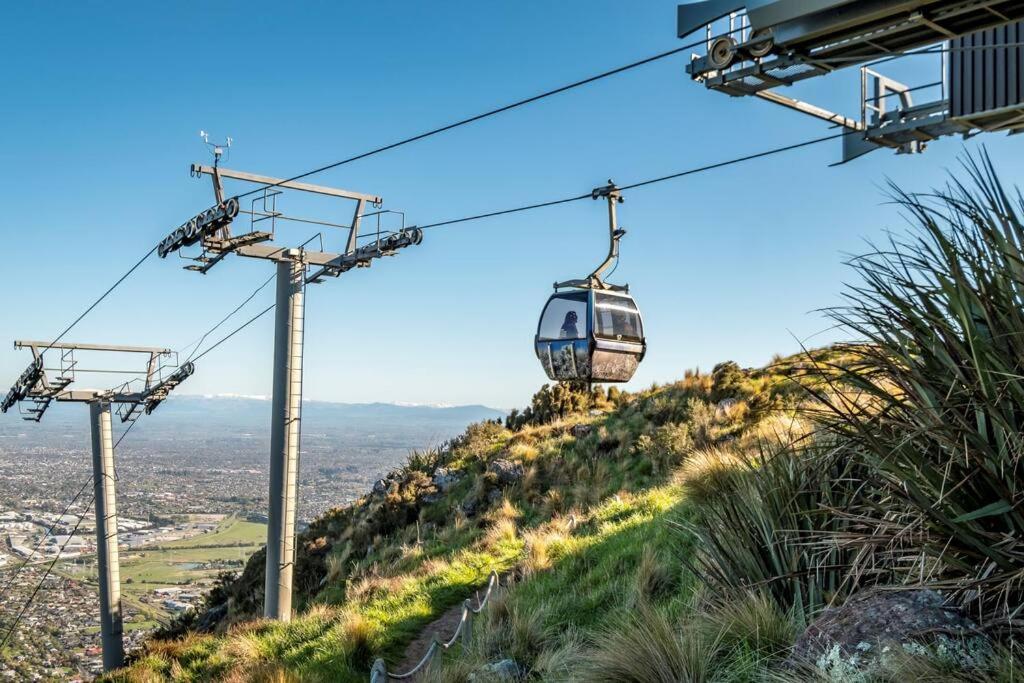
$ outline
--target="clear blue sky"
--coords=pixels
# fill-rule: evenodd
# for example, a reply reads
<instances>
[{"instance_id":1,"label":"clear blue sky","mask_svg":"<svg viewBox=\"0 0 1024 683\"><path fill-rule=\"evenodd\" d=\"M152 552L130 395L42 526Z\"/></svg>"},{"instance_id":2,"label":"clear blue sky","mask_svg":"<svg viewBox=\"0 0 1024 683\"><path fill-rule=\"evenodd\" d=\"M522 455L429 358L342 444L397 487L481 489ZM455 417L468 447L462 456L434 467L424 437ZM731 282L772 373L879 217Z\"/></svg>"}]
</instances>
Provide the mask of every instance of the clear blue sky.
<instances>
[{"instance_id":1,"label":"clear blue sky","mask_svg":"<svg viewBox=\"0 0 1024 683\"><path fill-rule=\"evenodd\" d=\"M284 177L680 44L674 34L674 1L589 2L273 3L82 3L9 5L0 32L0 184L3 200L0 228L5 286L0 328L0 378L6 387L29 361L7 344L15 338L51 338L166 232L211 204L210 184L188 178L188 164L210 158L196 136L200 128L236 139L228 167ZM731 359L747 365L764 363L776 352L789 352L828 324L816 310L834 303L848 273L843 256L903 223L880 189L886 177L917 190L936 184L966 144L947 138L915 158L881 151L843 167L827 168L840 154L836 142L632 192L620 212L628 231L616 280L629 283L645 314L650 351L632 386L678 378L685 369ZM594 201L427 232L425 244L308 292L305 396L322 400L481 403L503 407L523 404L545 379L531 348L538 313L555 280L585 275L606 250L604 208ZM611 178L622 184L826 134L825 124L763 102L728 98L688 81L681 55L478 124L317 176L317 182L383 195L388 207L406 210L410 223L423 223L585 192ZM268 263L231 258L205 277L181 270L177 259L152 259L67 338L71 340L183 346L227 311L270 273ZM271 380L272 319L270 315L203 360L186 392L268 394ZM796 93L853 115L858 109L854 72L800 88ZM1008 181L1020 179L1024 138L983 137ZM249 309L254 312L273 299L269 287ZM297 228L288 239L302 241L310 230Z\"/></svg>"}]
</instances>

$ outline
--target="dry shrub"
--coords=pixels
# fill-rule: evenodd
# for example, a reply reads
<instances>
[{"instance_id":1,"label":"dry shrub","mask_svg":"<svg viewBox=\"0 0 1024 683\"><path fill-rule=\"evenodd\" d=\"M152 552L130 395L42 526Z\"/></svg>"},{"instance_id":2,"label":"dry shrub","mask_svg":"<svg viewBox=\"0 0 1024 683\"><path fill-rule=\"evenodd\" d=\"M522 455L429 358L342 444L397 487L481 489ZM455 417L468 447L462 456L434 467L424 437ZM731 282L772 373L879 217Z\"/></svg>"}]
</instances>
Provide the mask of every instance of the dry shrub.
<instances>
[{"instance_id":1,"label":"dry shrub","mask_svg":"<svg viewBox=\"0 0 1024 683\"><path fill-rule=\"evenodd\" d=\"M166 658L172 660L179 658L188 650L212 638L209 636L190 632L183 636L170 640L164 640L152 639L146 643L146 653Z\"/></svg>"},{"instance_id":2,"label":"dry shrub","mask_svg":"<svg viewBox=\"0 0 1024 683\"><path fill-rule=\"evenodd\" d=\"M508 452L509 457L513 459L518 460L524 464L528 464L534 461L540 454L539 448L531 444L524 443L520 440L509 447Z\"/></svg>"},{"instance_id":3,"label":"dry shrub","mask_svg":"<svg viewBox=\"0 0 1024 683\"><path fill-rule=\"evenodd\" d=\"M507 658L520 662L531 662L556 640L555 634L544 625L550 616L544 605L527 608L518 603L509 600L507 589L493 593L487 607L478 617L473 630L471 653L482 661L494 661Z\"/></svg>"},{"instance_id":4,"label":"dry shrub","mask_svg":"<svg viewBox=\"0 0 1024 683\"><path fill-rule=\"evenodd\" d=\"M232 660L243 663L253 662L263 660L270 654L266 646L266 642L260 636L253 632L240 632L230 638L225 648L225 652Z\"/></svg>"},{"instance_id":5,"label":"dry shrub","mask_svg":"<svg viewBox=\"0 0 1024 683\"><path fill-rule=\"evenodd\" d=\"M667 558L652 547L645 547L638 563L634 583L635 597L634 603L638 604L648 601L656 602L660 599L672 593L678 585L681 578L679 568Z\"/></svg>"},{"instance_id":6,"label":"dry shrub","mask_svg":"<svg viewBox=\"0 0 1024 683\"><path fill-rule=\"evenodd\" d=\"M271 662L261 662L254 664L235 668L223 678L224 683L300 683L300 679L297 674L288 671L282 664Z\"/></svg>"},{"instance_id":7,"label":"dry shrub","mask_svg":"<svg viewBox=\"0 0 1024 683\"><path fill-rule=\"evenodd\" d=\"M524 539L526 556L523 561L522 566L523 575L528 577L551 568L553 561L558 557L553 547L565 541L569 532L569 522L565 519L553 520L539 528L526 533Z\"/></svg>"},{"instance_id":8,"label":"dry shrub","mask_svg":"<svg viewBox=\"0 0 1024 683\"><path fill-rule=\"evenodd\" d=\"M722 481L731 476L732 471L741 465L742 460L733 449L719 448L705 448L694 452L677 472L677 479L684 484L691 499L699 503L715 497L727 484Z\"/></svg>"},{"instance_id":9,"label":"dry shrub","mask_svg":"<svg viewBox=\"0 0 1024 683\"><path fill-rule=\"evenodd\" d=\"M325 561L326 571L326 583L337 583L344 579L347 572L351 545L347 543L341 553L333 553L328 556Z\"/></svg>"},{"instance_id":10,"label":"dry shrub","mask_svg":"<svg viewBox=\"0 0 1024 683\"><path fill-rule=\"evenodd\" d=\"M779 657L786 653L798 636L798 630L794 620L780 610L777 603L761 592L748 592L733 599L712 606L702 617L703 627L720 636L724 645L732 647L745 646L767 657Z\"/></svg>"},{"instance_id":11,"label":"dry shrub","mask_svg":"<svg viewBox=\"0 0 1024 683\"><path fill-rule=\"evenodd\" d=\"M723 650L720 637L706 635L694 630L676 626L665 616L651 607L642 605L630 614L597 634L592 647L586 651L575 680L593 683L697 683L711 680L716 670L715 661Z\"/></svg>"},{"instance_id":12,"label":"dry shrub","mask_svg":"<svg viewBox=\"0 0 1024 683\"><path fill-rule=\"evenodd\" d=\"M488 528L482 542L484 546L492 548L515 539L518 533L518 528L515 520L509 518L501 517Z\"/></svg>"},{"instance_id":13,"label":"dry shrub","mask_svg":"<svg viewBox=\"0 0 1024 683\"><path fill-rule=\"evenodd\" d=\"M561 490L553 488L546 492L540 506L543 515L547 517L553 517L561 513L565 510L565 499Z\"/></svg>"},{"instance_id":14,"label":"dry shrub","mask_svg":"<svg viewBox=\"0 0 1024 683\"><path fill-rule=\"evenodd\" d=\"M800 451L781 445L777 451L766 450L753 454L741 454L734 466L707 469L686 484L699 502L693 522L685 524L695 536L698 552L691 563L694 570L722 601L752 590L762 591L785 613L791 613L799 620L807 620L838 594L855 589L857 578L849 572L859 551L834 540L855 528L852 522L834 511L849 509L863 484L863 469L820 444L812 444Z\"/></svg>"}]
</instances>

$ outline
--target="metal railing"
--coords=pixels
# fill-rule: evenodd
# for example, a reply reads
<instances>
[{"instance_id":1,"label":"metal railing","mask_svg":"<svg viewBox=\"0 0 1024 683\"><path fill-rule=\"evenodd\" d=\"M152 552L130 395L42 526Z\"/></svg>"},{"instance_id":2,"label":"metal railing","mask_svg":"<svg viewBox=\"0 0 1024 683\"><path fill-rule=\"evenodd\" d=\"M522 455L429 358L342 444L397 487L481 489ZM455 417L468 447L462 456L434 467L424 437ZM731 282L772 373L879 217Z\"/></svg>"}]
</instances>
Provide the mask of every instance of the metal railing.
<instances>
[{"instance_id":1,"label":"metal railing","mask_svg":"<svg viewBox=\"0 0 1024 683\"><path fill-rule=\"evenodd\" d=\"M427 651L419 662L409 671L401 674L389 672L383 659L376 659L370 673L370 683L385 683L390 680L407 680L411 679L426 668L438 654L450 649L461 637L463 646L468 645L471 634L471 619L485 608L494 590L499 584L499 577L496 571L492 570L485 594L476 607L472 606L471 599L467 598L463 603L462 616L456 629L449 640L443 641L436 632Z\"/></svg>"}]
</instances>

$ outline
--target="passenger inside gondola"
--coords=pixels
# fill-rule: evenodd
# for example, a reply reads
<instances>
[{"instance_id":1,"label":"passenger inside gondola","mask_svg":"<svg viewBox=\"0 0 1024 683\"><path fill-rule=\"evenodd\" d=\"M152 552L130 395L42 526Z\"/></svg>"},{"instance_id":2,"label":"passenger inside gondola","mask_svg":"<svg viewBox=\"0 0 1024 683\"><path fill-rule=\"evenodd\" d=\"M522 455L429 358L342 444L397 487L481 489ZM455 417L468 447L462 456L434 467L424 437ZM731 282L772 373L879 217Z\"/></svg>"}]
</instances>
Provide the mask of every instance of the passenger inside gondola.
<instances>
[{"instance_id":1,"label":"passenger inside gondola","mask_svg":"<svg viewBox=\"0 0 1024 683\"><path fill-rule=\"evenodd\" d=\"M539 340L567 340L584 339L587 335L587 293L578 291L561 293L550 299L543 313L538 332Z\"/></svg>"},{"instance_id":2,"label":"passenger inside gondola","mask_svg":"<svg viewBox=\"0 0 1024 683\"><path fill-rule=\"evenodd\" d=\"M580 336L577 326L578 317L576 311L568 311L566 315L560 331L560 338L567 339L575 339L580 337Z\"/></svg>"}]
</instances>

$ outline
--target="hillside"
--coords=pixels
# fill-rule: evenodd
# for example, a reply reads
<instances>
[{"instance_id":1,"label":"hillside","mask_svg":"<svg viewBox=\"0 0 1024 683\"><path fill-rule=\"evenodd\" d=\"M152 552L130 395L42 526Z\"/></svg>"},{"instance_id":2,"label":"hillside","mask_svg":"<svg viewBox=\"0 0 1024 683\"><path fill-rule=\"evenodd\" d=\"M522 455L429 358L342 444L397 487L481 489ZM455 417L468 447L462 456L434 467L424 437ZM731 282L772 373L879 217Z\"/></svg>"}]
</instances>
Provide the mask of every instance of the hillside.
<instances>
[{"instance_id":1,"label":"hillside","mask_svg":"<svg viewBox=\"0 0 1024 683\"><path fill-rule=\"evenodd\" d=\"M560 594L566 603L546 608L579 629L600 628L627 614L636 581L644 582L674 610L681 609L694 584L679 558L691 541L675 524L687 517L689 504L678 468L692 451L704 454L688 461L722 457L716 449L746 446L786 424L802 393L778 370L743 371L727 363L713 375L692 374L678 383L636 394L581 396L607 411L593 416L583 410L549 423L513 431L491 422L476 424L444 450L414 455L406 466L391 473L365 497L316 521L303 536L296 577L301 617L288 627L250 621L260 614L264 560L262 551L253 557L241 578L211 597L209 610L196 621L204 627L214 624L217 635L189 635L183 640L156 644L134 664L130 677L146 672L198 680L228 675L249 679L268 665L307 679L365 681L373 656L397 660L406 642L430 622L483 584L492 570L519 580L509 596L545 601L548 594ZM586 582L592 591L565 591L568 579ZM533 625L544 631L543 611L530 609Z\"/></svg>"},{"instance_id":2,"label":"hillside","mask_svg":"<svg viewBox=\"0 0 1024 683\"><path fill-rule=\"evenodd\" d=\"M1017 644L1024 593L1024 491L1024 315L1024 198L1004 192L986 159L967 161L968 178L925 198L893 192L916 223L916 231L853 263L861 283L831 316L858 342L779 359L758 370L723 362L709 373L689 372L678 382L633 393L559 385L541 388L526 411L476 424L439 450L415 454L357 501L317 519L302 537L297 566L297 618L288 625L260 620L263 554L211 594L204 614L155 640L111 681L367 681L376 657L400 673L418 662L433 622L451 625L462 604L498 573L502 583L461 642L452 646L418 679L424 681L563 681L661 683L688 681L1013 681L1024 664Z\"/></svg>"}]
</instances>

